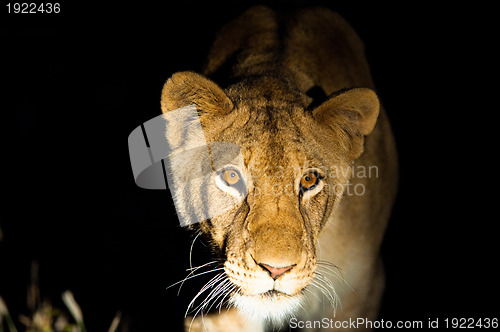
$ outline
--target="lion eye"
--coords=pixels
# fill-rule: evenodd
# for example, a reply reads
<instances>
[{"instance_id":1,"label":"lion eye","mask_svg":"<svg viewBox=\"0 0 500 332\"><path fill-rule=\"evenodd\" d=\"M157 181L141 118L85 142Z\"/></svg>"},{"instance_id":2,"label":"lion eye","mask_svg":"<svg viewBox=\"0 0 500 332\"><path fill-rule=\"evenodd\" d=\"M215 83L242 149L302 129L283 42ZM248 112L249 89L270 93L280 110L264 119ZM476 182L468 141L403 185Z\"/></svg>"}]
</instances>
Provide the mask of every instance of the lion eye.
<instances>
[{"instance_id":1,"label":"lion eye","mask_svg":"<svg viewBox=\"0 0 500 332\"><path fill-rule=\"evenodd\" d=\"M229 186L233 186L237 184L240 180L240 176L238 172L235 170L230 169L228 170L224 170L221 174L222 180Z\"/></svg>"},{"instance_id":2,"label":"lion eye","mask_svg":"<svg viewBox=\"0 0 500 332\"><path fill-rule=\"evenodd\" d=\"M319 177L315 172L309 172L302 176L302 177L300 181L300 184L302 191L309 190L313 189L318 183L320 178Z\"/></svg>"}]
</instances>

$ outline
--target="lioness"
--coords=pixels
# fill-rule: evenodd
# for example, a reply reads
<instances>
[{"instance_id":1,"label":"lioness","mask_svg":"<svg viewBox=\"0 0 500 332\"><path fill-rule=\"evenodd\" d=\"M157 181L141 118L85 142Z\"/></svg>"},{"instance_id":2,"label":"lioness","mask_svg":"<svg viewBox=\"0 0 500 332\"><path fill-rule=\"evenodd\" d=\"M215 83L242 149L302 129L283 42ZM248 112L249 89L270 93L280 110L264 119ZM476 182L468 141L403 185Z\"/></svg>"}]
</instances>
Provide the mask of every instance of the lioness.
<instances>
[{"instance_id":1,"label":"lioness","mask_svg":"<svg viewBox=\"0 0 500 332\"><path fill-rule=\"evenodd\" d=\"M164 85L161 101L162 113L195 104L207 143L228 142L239 146L243 162L223 165L210 180L216 188L208 197L199 194L203 181L191 181L178 199L183 207L177 214L187 214L199 204L215 205L226 197L244 197L237 205L221 214L190 226L207 237L221 260L217 274L200 294L203 310L225 304L230 308L186 317L186 331L263 331L269 326L279 327L294 326L319 329L329 327L310 323L325 318L341 321L359 318L376 319L384 284L384 275L379 250L396 192L397 164L395 145L387 117L377 97L364 53L364 46L354 31L338 14L322 8L304 9L281 14L266 7L253 7L222 28L211 49L203 75L191 72L176 72ZM192 166L177 165L171 170L179 178L189 179ZM181 132L167 131L167 140L182 140ZM188 162L193 166L197 159L194 154Z\"/></svg>"}]
</instances>

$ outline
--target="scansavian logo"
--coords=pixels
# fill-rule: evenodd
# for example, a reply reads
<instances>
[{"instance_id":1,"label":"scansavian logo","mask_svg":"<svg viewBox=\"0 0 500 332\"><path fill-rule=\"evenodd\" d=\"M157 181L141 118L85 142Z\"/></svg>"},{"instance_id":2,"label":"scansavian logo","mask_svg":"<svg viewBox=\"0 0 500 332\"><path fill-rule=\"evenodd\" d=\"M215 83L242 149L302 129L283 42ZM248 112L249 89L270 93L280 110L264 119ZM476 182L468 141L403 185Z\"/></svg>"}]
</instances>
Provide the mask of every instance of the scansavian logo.
<instances>
[{"instance_id":1,"label":"scansavian logo","mask_svg":"<svg viewBox=\"0 0 500 332\"><path fill-rule=\"evenodd\" d=\"M222 172L227 169L243 169L244 165L240 148L236 144L225 142L213 142L207 143L201 125L197 109L193 104L158 116L146 122L132 131L128 138L129 153L135 182L139 187L147 189L164 189L169 188L173 198L180 224L186 226L212 218L238 205L247 195L246 186L242 185L228 195L227 193L222 195L217 182ZM246 183L244 177L241 182Z\"/></svg>"}]
</instances>

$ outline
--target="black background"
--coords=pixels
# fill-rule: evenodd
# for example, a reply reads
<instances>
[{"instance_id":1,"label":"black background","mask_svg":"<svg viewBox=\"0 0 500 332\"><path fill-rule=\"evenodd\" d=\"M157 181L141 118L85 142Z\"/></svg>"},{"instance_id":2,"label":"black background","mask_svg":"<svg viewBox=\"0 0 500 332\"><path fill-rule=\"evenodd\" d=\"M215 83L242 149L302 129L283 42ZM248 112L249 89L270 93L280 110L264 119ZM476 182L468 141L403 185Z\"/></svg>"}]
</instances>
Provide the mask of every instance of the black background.
<instances>
[{"instance_id":1,"label":"black background","mask_svg":"<svg viewBox=\"0 0 500 332\"><path fill-rule=\"evenodd\" d=\"M88 331L107 329L117 309L122 311L131 331L178 331L187 303L199 287L195 281L186 284L177 298L177 288L164 289L185 276L192 236L179 227L168 192L143 190L134 185L128 154L127 137L134 128L160 113L159 101L162 85L172 73L182 70L200 70L215 32L228 20L243 12L253 1L162 4L124 3L113 5L61 2L61 14L9 14L3 1L1 11L2 143L2 210L0 224L4 236L0 244L0 293L14 315L26 313L25 300L31 261L38 261L42 296L62 307L59 298L64 290L71 289L82 308ZM367 55L381 101L390 116L398 146L401 168L399 195L382 250L387 272L387 286L379 319L396 321L499 316L496 194L496 96L487 86L497 87L493 57L495 23L490 14L494 10L477 4L438 8L425 3L398 5L339 4L314 1L339 11L353 26L365 42ZM305 1L276 1L273 6L301 6ZM193 254L201 263L205 247L198 241Z\"/></svg>"}]
</instances>

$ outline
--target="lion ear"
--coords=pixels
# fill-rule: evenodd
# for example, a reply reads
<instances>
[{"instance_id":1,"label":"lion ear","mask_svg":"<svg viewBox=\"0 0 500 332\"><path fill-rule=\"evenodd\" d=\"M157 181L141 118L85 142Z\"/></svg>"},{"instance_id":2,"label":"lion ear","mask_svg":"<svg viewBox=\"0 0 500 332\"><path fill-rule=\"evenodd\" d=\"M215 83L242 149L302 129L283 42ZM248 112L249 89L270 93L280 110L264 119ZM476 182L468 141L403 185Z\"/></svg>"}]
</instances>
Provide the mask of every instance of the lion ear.
<instances>
[{"instance_id":1,"label":"lion ear","mask_svg":"<svg viewBox=\"0 0 500 332\"><path fill-rule=\"evenodd\" d=\"M164 86L162 91L161 104L162 112L165 113L169 111L193 104L195 104L198 110L205 112L218 112L227 113L233 109L233 104L222 89L212 81L202 75L192 72L178 72L168 79Z\"/></svg>"},{"instance_id":2,"label":"lion ear","mask_svg":"<svg viewBox=\"0 0 500 332\"><path fill-rule=\"evenodd\" d=\"M366 88L355 88L343 91L331 97L313 110L312 115L318 121L331 127L335 127L340 126L349 136L364 136L370 134L375 126L378 117L380 105L378 98L373 90Z\"/></svg>"}]
</instances>

